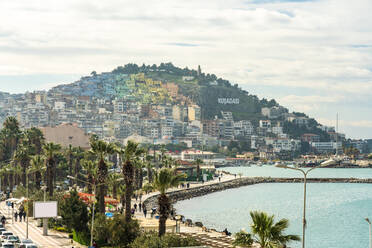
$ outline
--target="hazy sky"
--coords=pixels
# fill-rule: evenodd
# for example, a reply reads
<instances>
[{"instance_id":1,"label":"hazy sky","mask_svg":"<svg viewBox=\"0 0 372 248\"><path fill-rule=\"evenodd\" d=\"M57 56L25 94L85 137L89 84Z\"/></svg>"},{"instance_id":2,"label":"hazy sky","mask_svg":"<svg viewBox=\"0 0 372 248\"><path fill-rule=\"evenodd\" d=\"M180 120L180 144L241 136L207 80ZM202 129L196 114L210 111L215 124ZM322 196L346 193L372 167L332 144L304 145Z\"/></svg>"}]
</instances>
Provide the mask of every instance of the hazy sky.
<instances>
[{"instance_id":1,"label":"hazy sky","mask_svg":"<svg viewBox=\"0 0 372 248\"><path fill-rule=\"evenodd\" d=\"M194 68L200 64L204 72L213 73L225 78L260 97L273 98L291 110L303 111L326 125L335 125L336 111L340 117L340 131L346 132L348 137L372 138L372 0L366 0L216 0L141 0L133 1L111 0L0 0L0 91L21 92L49 88L60 83L72 82L94 70L100 73L130 62L151 64L163 62L173 62L176 66Z\"/></svg>"}]
</instances>

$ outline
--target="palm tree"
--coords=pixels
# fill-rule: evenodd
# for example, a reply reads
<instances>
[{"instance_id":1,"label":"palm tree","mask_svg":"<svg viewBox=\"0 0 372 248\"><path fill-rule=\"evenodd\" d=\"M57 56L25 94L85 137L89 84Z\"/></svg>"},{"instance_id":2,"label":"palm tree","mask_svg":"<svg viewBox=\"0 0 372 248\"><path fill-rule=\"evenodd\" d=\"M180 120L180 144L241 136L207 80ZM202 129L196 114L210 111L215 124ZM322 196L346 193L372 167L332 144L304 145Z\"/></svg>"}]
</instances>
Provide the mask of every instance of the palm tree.
<instances>
[{"instance_id":1,"label":"palm tree","mask_svg":"<svg viewBox=\"0 0 372 248\"><path fill-rule=\"evenodd\" d=\"M117 151L122 157L122 169L124 180L125 186L125 218L128 223L131 219L131 198L133 194L134 173L135 169L134 168L136 161L144 153L144 149L140 148L138 143L132 141L128 141L128 142L124 149L122 148Z\"/></svg>"},{"instance_id":2,"label":"palm tree","mask_svg":"<svg viewBox=\"0 0 372 248\"><path fill-rule=\"evenodd\" d=\"M155 174L153 185L154 189L160 192L158 199L159 211L160 218L159 219L159 236L165 235L166 229L166 221L169 215L171 208L171 203L166 193L169 188L176 187L180 184L181 180L185 178L185 174L176 174L174 169L166 168L162 168L159 172Z\"/></svg>"},{"instance_id":3,"label":"palm tree","mask_svg":"<svg viewBox=\"0 0 372 248\"><path fill-rule=\"evenodd\" d=\"M66 156L68 161L69 171L69 175L73 176L73 149L71 144L69 144L69 146L66 151ZM72 186L72 180L70 180L70 186Z\"/></svg>"},{"instance_id":4,"label":"palm tree","mask_svg":"<svg viewBox=\"0 0 372 248\"><path fill-rule=\"evenodd\" d=\"M125 184L120 184L118 188L118 192L120 197L120 202L122 205L123 208L126 204L125 203L125 198L126 188Z\"/></svg>"},{"instance_id":5,"label":"palm tree","mask_svg":"<svg viewBox=\"0 0 372 248\"><path fill-rule=\"evenodd\" d=\"M154 167L152 163L151 164L152 156L148 155L146 155L145 158L145 166L147 170L147 175L149 184L150 183L152 183L152 177L153 167Z\"/></svg>"},{"instance_id":6,"label":"palm tree","mask_svg":"<svg viewBox=\"0 0 372 248\"><path fill-rule=\"evenodd\" d=\"M25 145L21 145L19 146L18 146L14 154L14 155L13 159L15 163L19 162L20 166L22 169L22 182L23 186L26 186L26 171L29 166L30 158L30 152L29 147L23 146Z\"/></svg>"},{"instance_id":7,"label":"palm tree","mask_svg":"<svg viewBox=\"0 0 372 248\"><path fill-rule=\"evenodd\" d=\"M200 165L203 164L203 160L202 160L198 158L198 159L195 160L194 163L197 167L196 166L197 171L196 169L197 178L197 181L199 181L200 175Z\"/></svg>"},{"instance_id":8,"label":"palm tree","mask_svg":"<svg viewBox=\"0 0 372 248\"><path fill-rule=\"evenodd\" d=\"M5 160L11 159L17 147L22 133L19 127L19 123L17 119L15 117L11 116L4 121L3 128L1 131L3 135L5 142L5 151L4 156L5 154Z\"/></svg>"},{"instance_id":9,"label":"palm tree","mask_svg":"<svg viewBox=\"0 0 372 248\"><path fill-rule=\"evenodd\" d=\"M99 141L94 141L90 144L91 146L91 152L97 157L98 163L98 168L97 172L99 188L97 193L99 201L99 212L104 214L105 212L105 200L104 202L105 190L106 186L104 185L106 181L107 173L108 175L107 161L106 157L110 154L114 153L115 149L114 150L114 145L101 140L97 140Z\"/></svg>"},{"instance_id":10,"label":"palm tree","mask_svg":"<svg viewBox=\"0 0 372 248\"><path fill-rule=\"evenodd\" d=\"M41 130L35 127L33 127L31 128L26 130L24 134L25 138L27 141L27 145L31 147L32 147L32 154L36 155L37 154L41 154L42 152L42 147L44 143L45 139L43 134Z\"/></svg>"},{"instance_id":11,"label":"palm tree","mask_svg":"<svg viewBox=\"0 0 372 248\"><path fill-rule=\"evenodd\" d=\"M250 214L253 222L251 226L251 230L255 237L256 241L260 244L261 248L277 248L286 247L286 244L292 241L301 241L300 237L297 235L285 235L284 233L285 229L287 229L289 225L289 221L286 219L282 219L275 223L274 220L274 215L271 216L264 212L255 211L251 211Z\"/></svg>"},{"instance_id":12,"label":"palm tree","mask_svg":"<svg viewBox=\"0 0 372 248\"><path fill-rule=\"evenodd\" d=\"M82 160L82 166L85 171L86 175L86 180L90 183L88 184L87 185L87 190L89 194L92 194L93 192L92 185L95 184L95 180L97 173L97 167L96 163L90 160L84 160L86 159Z\"/></svg>"},{"instance_id":13,"label":"palm tree","mask_svg":"<svg viewBox=\"0 0 372 248\"><path fill-rule=\"evenodd\" d=\"M44 177L45 171L45 167L44 165L45 161L43 157L39 155L36 155L32 157L30 163L32 170L35 171L35 180L36 188L39 189L40 189L42 178Z\"/></svg>"},{"instance_id":14,"label":"palm tree","mask_svg":"<svg viewBox=\"0 0 372 248\"><path fill-rule=\"evenodd\" d=\"M45 154L46 160L46 177L47 191L49 192L49 196L53 196L54 189L53 182L55 177L56 167L56 161L57 153L61 150L61 146L52 142L51 142L44 145L43 148Z\"/></svg>"},{"instance_id":15,"label":"palm tree","mask_svg":"<svg viewBox=\"0 0 372 248\"><path fill-rule=\"evenodd\" d=\"M108 179L110 187L111 185L112 195L114 199L117 199L117 194L118 188L120 185L120 181L118 180L122 177L119 174L115 173L111 173L110 175L109 173Z\"/></svg>"}]
</instances>

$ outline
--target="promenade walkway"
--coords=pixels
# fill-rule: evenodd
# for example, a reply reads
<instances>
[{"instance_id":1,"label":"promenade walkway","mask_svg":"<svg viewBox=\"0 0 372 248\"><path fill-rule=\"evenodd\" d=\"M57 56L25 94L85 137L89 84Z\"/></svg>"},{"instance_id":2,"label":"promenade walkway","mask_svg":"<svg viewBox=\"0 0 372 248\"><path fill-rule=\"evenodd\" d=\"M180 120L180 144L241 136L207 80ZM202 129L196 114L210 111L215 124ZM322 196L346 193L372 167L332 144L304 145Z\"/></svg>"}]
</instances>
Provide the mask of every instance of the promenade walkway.
<instances>
[{"instance_id":1,"label":"promenade walkway","mask_svg":"<svg viewBox=\"0 0 372 248\"><path fill-rule=\"evenodd\" d=\"M36 244L40 247L66 247L72 248L71 242L67 234L54 231L49 229L48 232L48 236L43 236L43 232L42 227L36 227L36 220L33 220L33 218L29 218L29 238ZM9 231L13 232L13 234L19 236L20 239L26 239L26 222L22 221L23 222L13 222L12 224L12 219L11 215L12 211L6 206L5 201L0 203L0 210L1 216L3 215L7 218L5 227ZM82 246L76 246L74 243L74 247L84 247Z\"/></svg>"}]
</instances>

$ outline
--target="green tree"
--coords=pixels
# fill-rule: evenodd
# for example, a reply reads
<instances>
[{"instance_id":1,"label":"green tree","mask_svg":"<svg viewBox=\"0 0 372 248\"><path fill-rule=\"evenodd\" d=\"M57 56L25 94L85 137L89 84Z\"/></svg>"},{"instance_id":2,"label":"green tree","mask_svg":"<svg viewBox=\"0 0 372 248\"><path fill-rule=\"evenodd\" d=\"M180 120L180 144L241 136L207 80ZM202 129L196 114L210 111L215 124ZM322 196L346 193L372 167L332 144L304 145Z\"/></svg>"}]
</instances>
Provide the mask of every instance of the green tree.
<instances>
[{"instance_id":1,"label":"green tree","mask_svg":"<svg viewBox=\"0 0 372 248\"><path fill-rule=\"evenodd\" d=\"M269 215L264 212L255 211L251 211L250 214L253 222L251 225L251 230L257 242L260 244L261 248L280 248L286 245L292 241L300 241L300 237L297 235L287 235L283 233L289 227L289 221L286 219L282 219L275 223L274 220L274 215Z\"/></svg>"},{"instance_id":2,"label":"green tree","mask_svg":"<svg viewBox=\"0 0 372 248\"><path fill-rule=\"evenodd\" d=\"M105 184L108 172L107 163L107 155L114 153L115 149L114 150L114 145L101 140L97 140L99 141L94 141L90 144L91 146L91 152L97 157L98 163L97 178L98 176L98 184L100 184L98 191L99 212L101 213L105 213L105 200L104 202L105 190L106 186L103 184Z\"/></svg>"},{"instance_id":3,"label":"green tree","mask_svg":"<svg viewBox=\"0 0 372 248\"><path fill-rule=\"evenodd\" d=\"M201 172L200 167L201 164L203 164L203 161L202 160L198 158L198 159L195 160L194 163L196 166L197 181L199 181Z\"/></svg>"},{"instance_id":4,"label":"green tree","mask_svg":"<svg viewBox=\"0 0 372 248\"><path fill-rule=\"evenodd\" d=\"M34 177L35 175L34 181L35 179L35 185L38 190L40 189L42 179L45 174L45 165L44 167L45 162L44 158L40 155L36 155L32 157L30 163L31 168L34 172Z\"/></svg>"},{"instance_id":5,"label":"green tree","mask_svg":"<svg viewBox=\"0 0 372 248\"><path fill-rule=\"evenodd\" d=\"M124 149L122 148L117 151L121 155L122 159L122 169L124 178L125 188L125 213L126 221L130 223L131 217L131 198L133 194L134 172L134 167L136 162L139 158L144 152L144 149L140 148L138 143L136 143L132 141L128 141L128 142Z\"/></svg>"},{"instance_id":6,"label":"green tree","mask_svg":"<svg viewBox=\"0 0 372 248\"><path fill-rule=\"evenodd\" d=\"M110 188L111 186L112 197L115 199L117 199L118 186L119 187L121 183L119 180L121 177L121 175L117 173L113 172L108 175L108 181Z\"/></svg>"},{"instance_id":7,"label":"green tree","mask_svg":"<svg viewBox=\"0 0 372 248\"><path fill-rule=\"evenodd\" d=\"M56 165L57 155L60 150L61 150L61 145L57 144L51 142L44 145L43 148L46 159L46 181L47 191L49 192L49 196L53 196L54 188L53 182L56 175L55 176L56 170Z\"/></svg>"},{"instance_id":8,"label":"green tree","mask_svg":"<svg viewBox=\"0 0 372 248\"><path fill-rule=\"evenodd\" d=\"M3 139L4 150L3 153L3 160L8 161L12 158L15 151L19 143L21 136L22 133L19 126L19 123L15 117L11 116L5 120L3 124L3 128L1 132Z\"/></svg>"},{"instance_id":9,"label":"green tree","mask_svg":"<svg viewBox=\"0 0 372 248\"><path fill-rule=\"evenodd\" d=\"M31 128L26 130L24 134L25 138L26 141L28 146L32 147L32 155L41 154L42 152L42 148L45 141L44 135L43 134L41 130L35 127L33 127Z\"/></svg>"},{"instance_id":10,"label":"green tree","mask_svg":"<svg viewBox=\"0 0 372 248\"><path fill-rule=\"evenodd\" d=\"M159 219L159 236L165 235L166 229L166 221L169 215L171 208L171 203L166 193L169 188L176 187L180 184L181 180L185 178L185 174L176 174L174 169L162 168L155 176L153 184L154 188L160 192L158 199L159 211L160 218Z\"/></svg>"},{"instance_id":11,"label":"green tree","mask_svg":"<svg viewBox=\"0 0 372 248\"><path fill-rule=\"evenodd\" d=\"M63 222L69 230L74 230L77 232L88 232L88 228L87 224L89 220L87 205L79 198L77 191L73 190L75 191L71 191L69 196L64 198L60 203L60 214L62 217Z\"/></svg>"},{"instance_id":12,"label":"green tree","mask_svg":"<svg viewBox=\"0 0 372 248\"><path fill-rule=\"evenodd\" d=\"M30 152L29 147L23 145L19 145L16 150L14 154L13 160L16 164L18 162L20 166L22 169L22 185L25 186L26 184L26 171L29 166L30 160Z\"/></svg>"},{"instance_id":13,"label":"green tree","mask_svg":"<svg viewBox=\"0 0 372 248\"><path fill-rule=\"evenodd\" d=\"M97 175L97 166L95 162L90 160L82 160L82 166L84 170L86 179L89 183L88 185L87 183L87 190L89 194L93 194L93 190L92 185L95 184L95 179Z\"/></svg>"},{"instance_id":14,"label":"green tree","mask_svg":"<svg viewBox=\"0 0 372 248\"><path fill-rule=\"evenodd\" d=\"M109 221L108 226L109 240L110 244L114 247L129 247L129 243L130 245L136 238L140 233L140 227L137 221L138 220L132 220L128 223L125 219L125 216L120 214L116 214L113 219Z\"/></svg>"}]
</instances>

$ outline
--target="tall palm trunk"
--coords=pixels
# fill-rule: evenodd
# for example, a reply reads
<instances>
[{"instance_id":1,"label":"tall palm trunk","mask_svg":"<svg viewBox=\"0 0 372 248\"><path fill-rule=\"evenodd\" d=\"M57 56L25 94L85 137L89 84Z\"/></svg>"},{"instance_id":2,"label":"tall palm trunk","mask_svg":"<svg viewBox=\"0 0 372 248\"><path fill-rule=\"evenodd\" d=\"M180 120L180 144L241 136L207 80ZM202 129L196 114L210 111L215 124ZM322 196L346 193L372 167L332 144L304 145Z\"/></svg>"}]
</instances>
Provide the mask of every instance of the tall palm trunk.
<instances>
[{"instance_id":1,"label":"tall palm trunk","mask_svg":"<svg viewBox=\"0 0 372 248\"><path fill-rule=\"evenodd\" d=\"M73 175L73 162L72 155L71 151L69 151L69 175ZM73 180L69 180L69 185L72 186L73 182Z\"/></svg>"},{"instance_id":2,"label":"tall palm trunk","mask_svg":"<svg viewBox=\"0 0 372 248\"><path fill-rule=\"evenodd\" d=\"M21 163L22 173L22 184L25 188L26 186L26 175L27 163L26 161L22 161Z\"/></svg>"},{"instance_id":3,"label":"tall palm trunk","mask_svg":"<svg viewBox=\"0 0 372 248\"><path fill-rule=\"evenodd\" d=\"M105 193L105 187L104 183L107 175L107 168L103 158L101 158L99 162L98 171L98 178L99 184L102 184L99 187L98 193L99 203L99 212L101 213L105 213L105 203L104 199Z\"/></svg>"},{"instance_id":4,"label":"tall palm trunk","mask_svg":"<svg viewBox=\"0 0 372 248\"><path fill-rule=\"evenodd\" d=\"M141 168L139 168L139 183L138 188L141 189L143 185L143 169Z\"/></svg>"},{"instance_id":5,"label":"tall palm trunk","mask_svg":"<svg viewBox=\"0 0 372 248\"><path fill-rule=\"evenodd\" d=\"M14 175L13 174L9 174L8 177L9 178L10 192L14 191L13 190L14 184Z\"/></svg>"},{"instance_id":6,"label":"tall palm trunk","mask_svg":"<svg viewBox=\"0 0 372 248\"><path fill-rule=\"evenodd\" d=\"M120 196L120 202L122 206L123 209L126 205L125 204L125 192L121 191Z\"/></svg>"},{"instance_id":7,"label":"tall palm trunk","mask_svg":"<svg viewBox=\"0 0 372 248\"><path fill-rule=\"evenodd\" d=\"M48 162L47 163L47 189L49 193L49 197L50 195L52 198L54 191L53 183L54 177L54 160L50 158Z\"/></svg>"},{"instance_id":8,"label":"tall palm trunk","mask_svg":"<svg viewBox=\"0 0 372 248\"><path fill-rule=\"evenodd\" d=\"M166 221L169 215L171 205L169 199L166 195L167 194L162 193L158 198L159 212L159 236L163 236L166 232Z\"/></svg>"},{"instance_id":9,"label":"tall palm trunk","mask_svg":"<svg viewBox=\"0 0 372 248\"><path fill-rule=\"evenodd\" d=\"M36 171L35 174L35 179L36 187L39 191L41 183L42 179L41 178L42 176L40 171Z\"/></svg>"},{"instance_id":10,"label":"tall palm trunk","mask_svg":"<svg viewBox=\"0 0 372 248\"><path fill-rule=\"evenodd\" d=\"M113 197L115 199L117 199L117 185L114 183L112 191Z\"/></svg>"},{"instance_id":11,"label":"tall palm trunk","mask_svg":"<svg viewBox=\"0 0 372 248\"><path fill-rule=\"evenodd\" d=\"M149 183L152 183L153 180L152 169L149 165L147 168L147 170Z\"/></svg>"},{"instance_id":12,"label":"tall palm trunk","mask_svg":"<svg viewBox=\"0 0 372 248\"><path fill-rule=\"evenodd\" d=\"M74 177L77 178L78 178L80 167L80 162L81 158L77 157L79 158L76 158L74 170Z\"/></svg>"},{"instance_id":13,"label":"tall palm trunk","mask_svg":"<svg viewBox=\"0 0 372 248\"><path fill-rule=\"evenodd\" d=\"M125 191L125 219L128 223L131 219L131 199L133 192L133 184L134 170L133 165L130 161L126 161L124 164L123 172L124 180L126 186Z\"/></svg>"},{"instance_id":14,"label":"tall palm trunk","mask_svg":"<svg viewBox=\"0 0 372 248\"><path fill-rule=\"evenodd\" d=\"M92 187L93 182L94 184L93 180L93 177L91 173L89 173L88 176L88 182L89 182L91 183L87 184L88 193L91 194L92 194L93 190Z\"/></svg>"}]
</instances>

